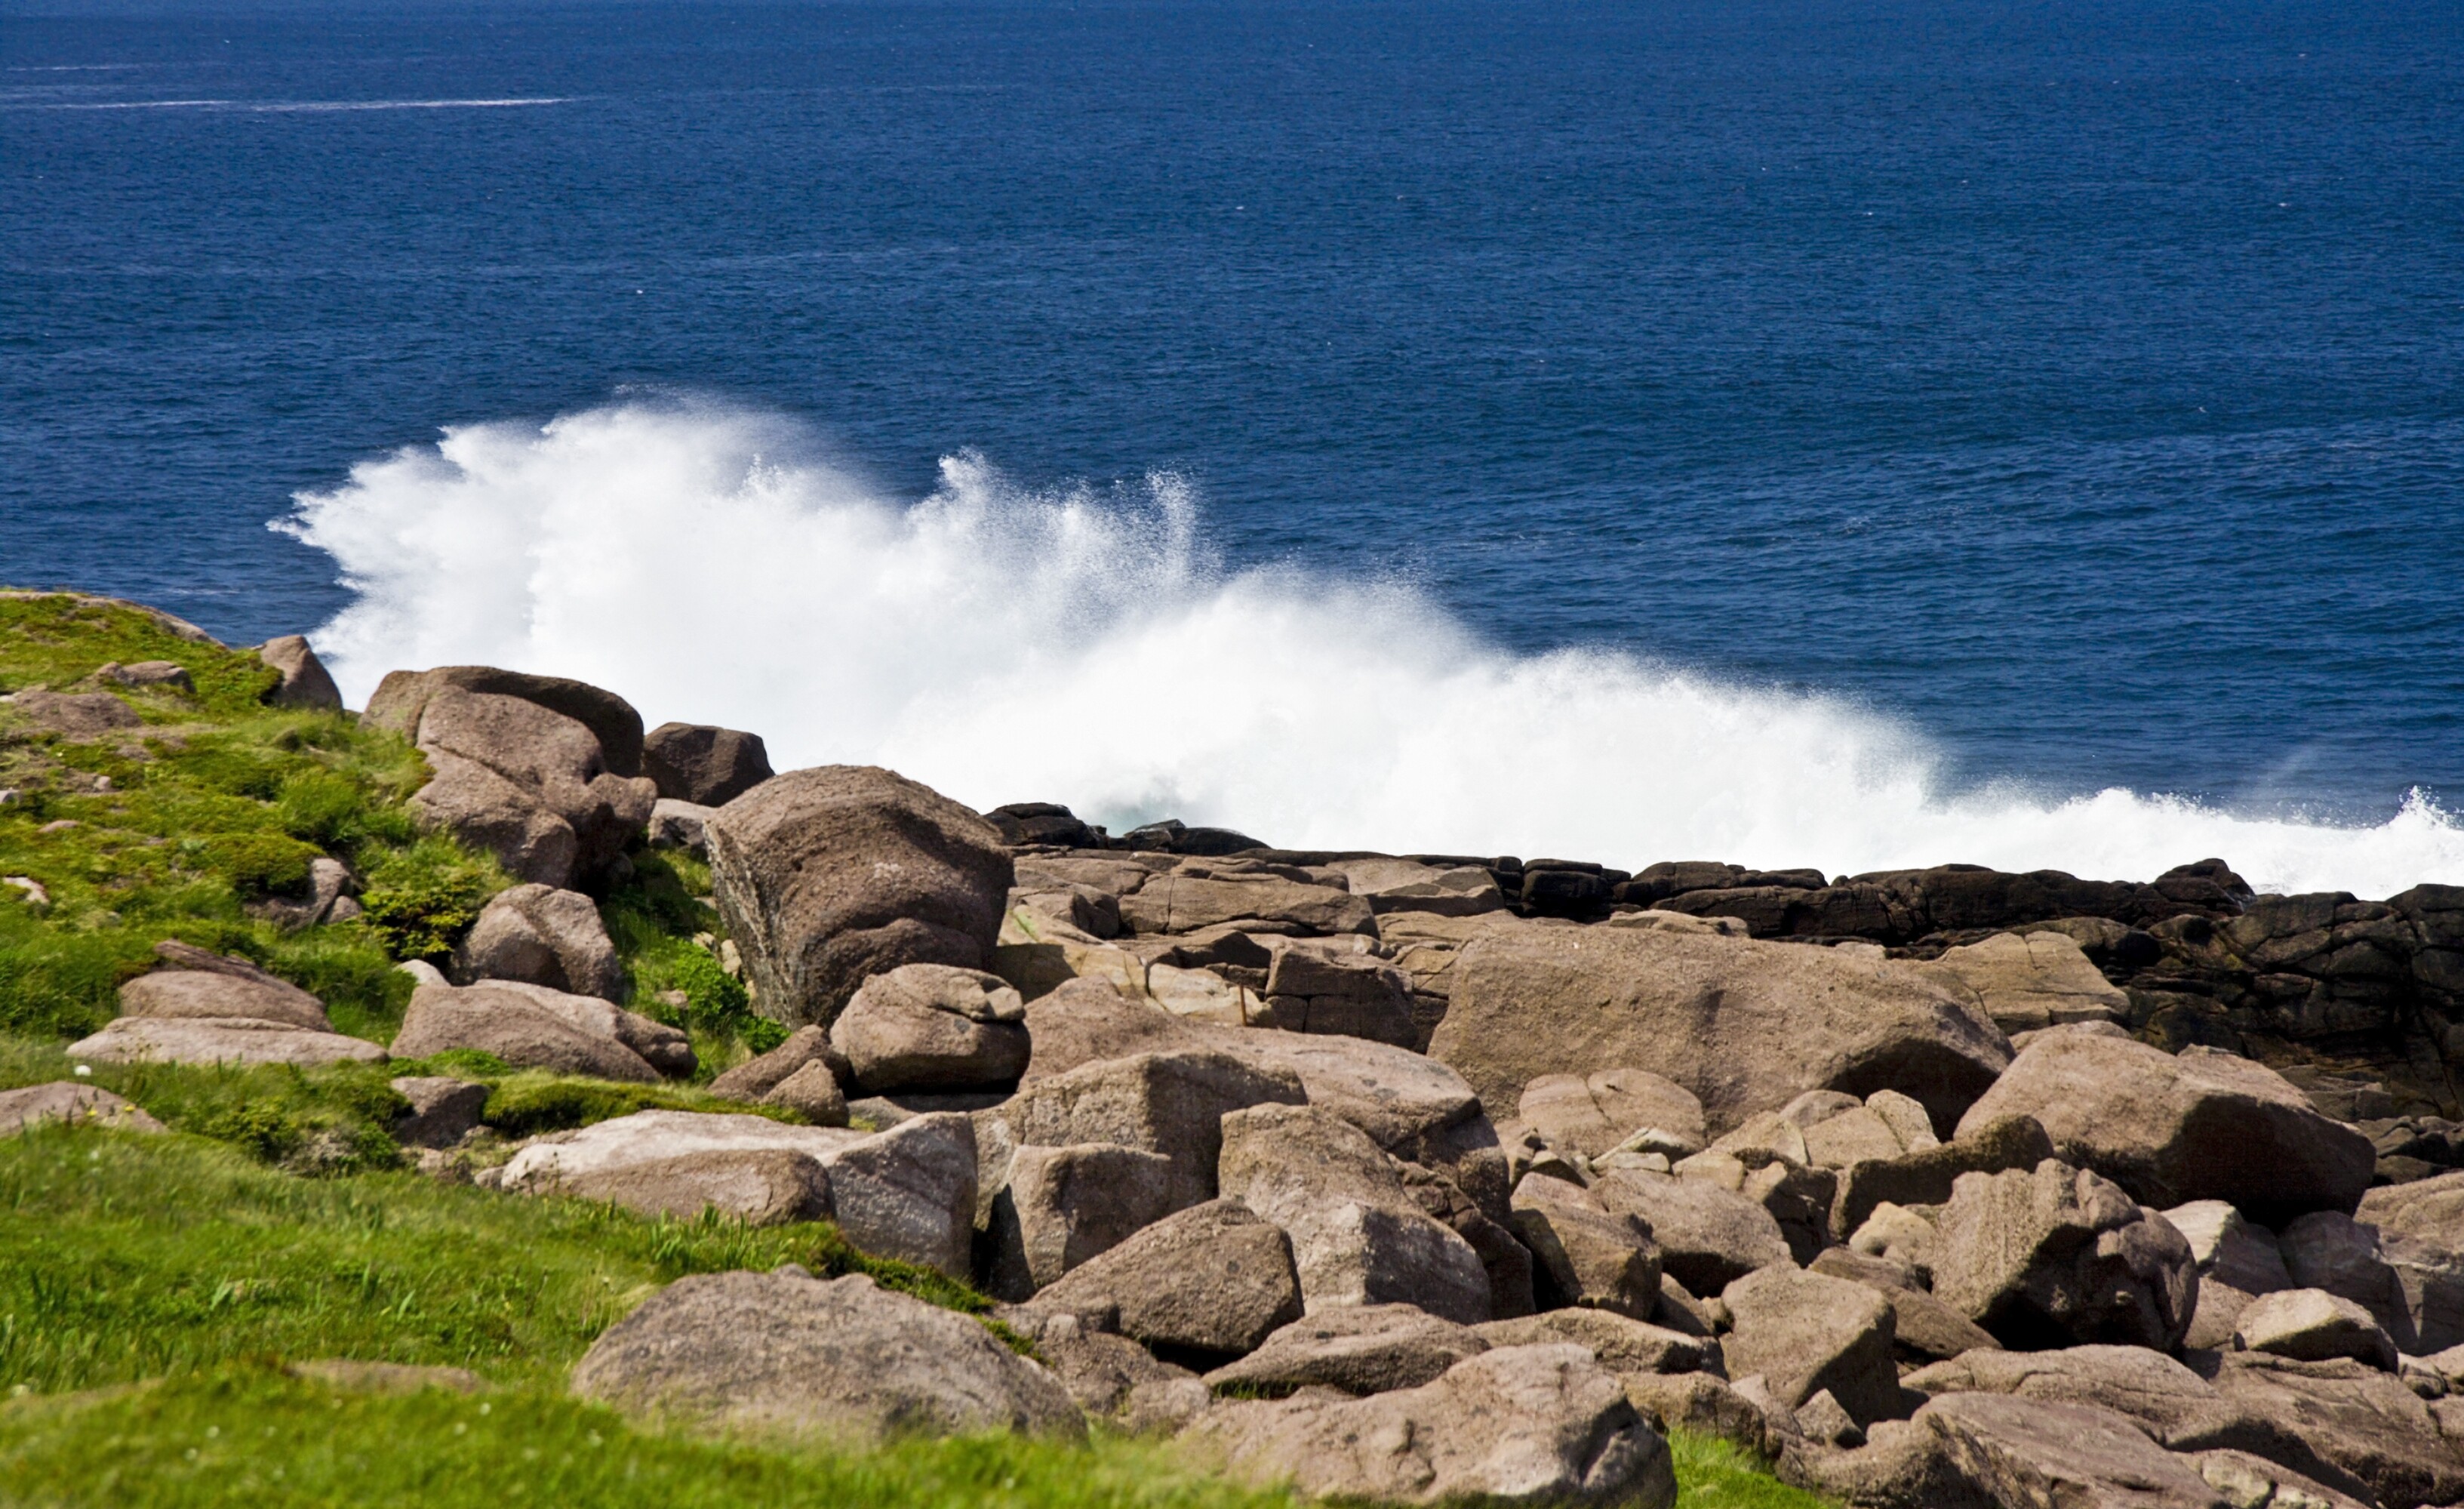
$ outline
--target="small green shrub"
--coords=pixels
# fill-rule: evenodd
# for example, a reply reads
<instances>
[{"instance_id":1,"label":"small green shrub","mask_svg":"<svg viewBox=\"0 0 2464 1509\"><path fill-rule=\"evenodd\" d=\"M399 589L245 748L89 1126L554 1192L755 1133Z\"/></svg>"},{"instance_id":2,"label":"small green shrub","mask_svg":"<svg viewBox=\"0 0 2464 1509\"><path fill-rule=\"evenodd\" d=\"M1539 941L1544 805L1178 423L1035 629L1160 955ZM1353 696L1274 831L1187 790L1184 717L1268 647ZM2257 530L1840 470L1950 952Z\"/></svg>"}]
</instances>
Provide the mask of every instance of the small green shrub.
<instances>
[{"instance_id":1,"label":"small green shrub","mask_svg":"<svg viewBox=\"0 0 2464 1509\"><path fill-rule=\"evenodd\" d=\"M0 913L0 1031L66 1039L96 1032L117 1013L117 987L147 969L154 963L149 940L121 931L76 932L50 930L12 913Z\"/></svg>"},{"instance_id":2,"label":"small green shrub","mask_svg":"<svg viewBox=\"0 0 2464 1509\"><path fill-rule=\"evenodd\" d=\"M321 767L295 772L281 780L275 799L284 829L293 836L330 850L341 850L362 837L362 818L369 799L360 785L341 773Z\"/></svg>"},{"instance_id":3,"label":"small green shrub","mask_svg":"<svg viewBox=\"0 0 2464 1509\"><path fill-rule=\"evenodd\" d=\"M396 958L436 960L449 956L478 917L488 899L511 883L492 857L474 855L443 836L427 836L403 849L385 852L370 859L363 874L363 904L366 921Z\"/></svg>"},{"instance_id":4,"label":"small green shrub","mask_svg":"<svg viewBox=\"0 0 2464 1509\"><path fill-rule=\"evenodd\" d=\"M298 891L307 884L310 863L322 855L316 846L275 832L215 833L182 842L182 851L197 854L242 892L257 894Z\"/></svg>"}]
</instances>

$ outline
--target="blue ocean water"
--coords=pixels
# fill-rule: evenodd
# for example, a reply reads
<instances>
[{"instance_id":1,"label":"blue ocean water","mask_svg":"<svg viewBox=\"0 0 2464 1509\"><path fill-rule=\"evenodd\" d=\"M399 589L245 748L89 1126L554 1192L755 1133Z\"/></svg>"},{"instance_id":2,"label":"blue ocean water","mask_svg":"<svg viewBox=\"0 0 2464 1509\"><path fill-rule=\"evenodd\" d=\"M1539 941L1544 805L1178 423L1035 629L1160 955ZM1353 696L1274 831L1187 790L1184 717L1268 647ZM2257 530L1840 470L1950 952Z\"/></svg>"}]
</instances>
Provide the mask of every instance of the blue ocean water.
<instances>
[{"instance_id":1,"label":"blue ocean water","mask_svg":"<svg viewBox=\"0 0 2464 1509\"><path fill-rule=\"evenodd\" d=\"M368 462L460 428L646 410L760 415L795 453L894 503L934 495L944 456L978 455L1023 497L1169 478L1215 568L1409 585L1446 625L1510 655L1597 648L1737 688L1820 695L1924 742L1935 799L2017 781L2046 801L2117 786L2249 811L2377 824L2414 788L2453 810L2464 781L2464 8L2436 3L1947 3L1944 0L1298 4L1286 0L227 4L0 0L0 580L80 585L159 602L236 641L319 625L353 602L331 553L264 527ZM400 489L352 568L360 582L420 530ZM1470 734L1537 747L1548 727Z\"/></svg>"}]
</instances>

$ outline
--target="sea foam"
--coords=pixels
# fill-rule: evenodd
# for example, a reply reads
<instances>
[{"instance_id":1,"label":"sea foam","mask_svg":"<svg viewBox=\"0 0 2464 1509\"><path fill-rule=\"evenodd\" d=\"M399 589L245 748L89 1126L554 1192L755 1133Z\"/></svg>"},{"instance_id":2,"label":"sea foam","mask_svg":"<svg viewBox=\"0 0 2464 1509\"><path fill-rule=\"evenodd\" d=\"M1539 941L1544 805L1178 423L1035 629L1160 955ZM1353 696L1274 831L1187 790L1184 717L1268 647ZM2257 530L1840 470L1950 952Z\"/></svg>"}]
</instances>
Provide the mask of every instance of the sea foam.
<instances>
[{"instance_id":1,"label":"sea foam","mask_svg":"<svg viewBox=\"0 0 2464 1509\"><path fill-rule=\"evenodd\" d=\"M1161 816L1236 827L1284 846L1568 855L1633 867L1662 858L1708 858L1845 873L1955 861L2137 879L2206 855L2223 855L2261 889L2386 895L2426 879L2464 884L2464 829L2419 793L2374 828L2317 825L2118 789L2071 798L1948 788L1940 752L1917 730L1836 699L1754 688L1603 650L1518 656L1489 645L1408 585L1285 568L1227 570L1206 549L1191 489L1170 474L1111 488L1021 488L972 454L946 458L933 495L902 506L828 464L806 433L776 417L708 406L619 404L538 424L480 423L360 466L334 491L304 495L279 528L334 556L358 600L311 637L356 706L389 668L480 662L580 677L622 692L649 720L715 722L759 731L780 768L828 762L888 765L979 808L1019 800L1057 800L1115 829Z\"/></svg>"}]
</instances>

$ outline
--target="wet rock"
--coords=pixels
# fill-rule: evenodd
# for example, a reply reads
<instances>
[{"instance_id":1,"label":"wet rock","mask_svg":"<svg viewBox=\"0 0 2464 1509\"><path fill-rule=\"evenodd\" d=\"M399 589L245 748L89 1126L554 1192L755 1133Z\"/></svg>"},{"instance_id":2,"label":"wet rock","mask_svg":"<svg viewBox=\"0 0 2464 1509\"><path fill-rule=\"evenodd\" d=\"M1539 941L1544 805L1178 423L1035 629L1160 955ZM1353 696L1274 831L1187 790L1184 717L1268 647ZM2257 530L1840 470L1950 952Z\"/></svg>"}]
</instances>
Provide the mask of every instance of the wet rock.
<instances>
[{"instance_id":1,"label":"wet rock","mask_svg":"<svg viewBox=\"0 0 2464 1509\"><path fill-rule=\"evenodd\" d=\"M1303 1494L1425 1503L1470 1498L1506 1502L1615 1502L1641 1509L1670 1509L1677 1488L1666 1446L1640 1421L1616 1380L1575 1345L1498 1348L1464 1361L1432 1384L1356 1399L1311 1391L1285 1401L1221 1404L1192 1427L1193 1439L1221 1453L1234 1475L1261 1483L1287 1483Z\"/></svg>"},{"instance_id":2,"label":"wet rock","mask_svg":"<svg viewBox=\"0 0 2464 1509\"><path fill-rule=\"evenodd\" d=\"M868 977L912 964L937 964L977 970L988 966L1014 875L998 832L974 812L893 772L867 766L826 766L777 775L717 811L705 825L717 901L766 1012L787 1022L829 1024Z\"/></svg>"},{"instance_id":3,"label":"wet rock","mask_svg":"<svg viewBox=\"0 0 2464 1509\"><path fill-rule=\"evenodd\" d=\"M950 1433L999 1431L1076 1436L1085 1429L1077 1408L1051 1375L1016 1355L973 1320L877 1287L865 1276L820 1281L794 1270L693 1276L676 1281L602 1335L573 1370L574 1393L651 1417L691 1419L720 1429L791 1432L842 1441L858 1441L909 1431Z\"/></svg>"},{"instance_id":4,"label":"wet rock","mask_svg":"<svg viewBox=\"0 0 2464 1509\"><path fill-rule=\"evenodd\" d=\"M2366 1137L2316 1112L2299 1091L2267 1068L2232 1054L2194 1047L2174 1056L2134 1041L2080 1032L2057 1032L2034 1041L1960 1122L1963 1129L2004 1116L2028 1115L2042 1124L2062 1159L2111 1178L2137 1198L2162 1208L2203 1199L2225 1199L2255 1219L2272 1222L2315 1209L2350 1210L2369 1185L2376 1155Z\"/></svg>"},{"instance_id":5,"label":"wet rock","mask_svg":"<svg viewBox=\"0 0 2464 1509\"><path fill-rule=\"evenodd\" d=\"M641 773L654 782L660 797L707 808L720 807L774 775L760 736L715 726L668 722L649 732L643 742Z\"/></svg>"},{"instance_id":6,"label":"wet rock","mask_svg":"<svg viewBox=\"0 0 2464 1509\"><path fill-rule=\"evenodd\" d=\"M627 976L595 902L586 895L539 884L515 885L491 899L453 957L453 977L466 984L485 980L508 980L543 986L559 991L617 1001L627 992Z\"/></svg>"}]
</instances>

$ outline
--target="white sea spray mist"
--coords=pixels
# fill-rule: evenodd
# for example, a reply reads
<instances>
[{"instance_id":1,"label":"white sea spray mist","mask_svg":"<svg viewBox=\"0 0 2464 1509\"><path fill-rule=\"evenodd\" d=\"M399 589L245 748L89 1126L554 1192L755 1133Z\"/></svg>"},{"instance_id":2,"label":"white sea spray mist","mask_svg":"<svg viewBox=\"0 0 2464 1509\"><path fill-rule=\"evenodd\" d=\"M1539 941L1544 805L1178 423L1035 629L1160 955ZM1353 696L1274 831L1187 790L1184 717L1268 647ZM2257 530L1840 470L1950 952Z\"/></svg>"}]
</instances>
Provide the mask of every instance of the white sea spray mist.
<instances>
[{"instance_id":1,"label":"white sea spray mist","mask_svg":"<svg viewBox=\"0 0 2464 1509\"><path fill-rule=\"evenodd\" d=\"M1237 827L1285 846L1568 855L1628 866L1679 857L1852 872L1953 861L2133 879L2215 854L2265 889L2384 895L2428 879L2464 884L2464 828L2418 795L2378 826L2316 825L2116 789L2075 798L1947 788L1938 753L1914 730L1834 698L1745 687L1604 650L1517 655L1487 644L1409 586L1283 567L1231 571L1204 551L1188 486L1161 474L1129 489L1022 489L972 455L947 458L933 495L902 506L810 456L810 438L783 419L709 405L618 404L535 424L478 424L363 464L277 525L334 556L358 601L311 636L355 705L390 668L480 662L576 677L620 691L649 720L716 722L761 732L779 767L831 762L886 764L976 806L1054 799L1114 826L1164 814Z\"/></svg>"}]
</instances>

